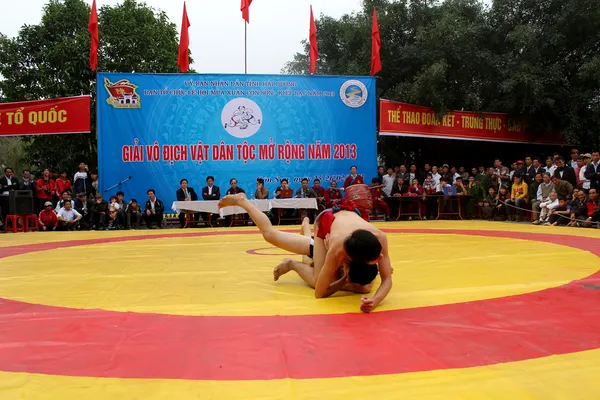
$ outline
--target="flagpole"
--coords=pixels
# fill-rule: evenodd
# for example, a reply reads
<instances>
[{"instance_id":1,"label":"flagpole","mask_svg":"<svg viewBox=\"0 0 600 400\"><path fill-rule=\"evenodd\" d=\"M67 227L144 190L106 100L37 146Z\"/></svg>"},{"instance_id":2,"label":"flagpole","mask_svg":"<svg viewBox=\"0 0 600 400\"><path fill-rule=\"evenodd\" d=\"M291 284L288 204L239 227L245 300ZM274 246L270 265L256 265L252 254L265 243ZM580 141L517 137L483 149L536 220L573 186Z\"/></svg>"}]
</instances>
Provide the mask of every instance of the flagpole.
<instances>
[{"instance_id":1,"label":"flagpole","mask_svg":"<svg viewBox=\"0 0 600 400\"><path fill-rule=\"evenodd\" d=\"M247 23L248 22L244 21L245 29L245 74L247 74Z\"/></svg>"}]
</instances>

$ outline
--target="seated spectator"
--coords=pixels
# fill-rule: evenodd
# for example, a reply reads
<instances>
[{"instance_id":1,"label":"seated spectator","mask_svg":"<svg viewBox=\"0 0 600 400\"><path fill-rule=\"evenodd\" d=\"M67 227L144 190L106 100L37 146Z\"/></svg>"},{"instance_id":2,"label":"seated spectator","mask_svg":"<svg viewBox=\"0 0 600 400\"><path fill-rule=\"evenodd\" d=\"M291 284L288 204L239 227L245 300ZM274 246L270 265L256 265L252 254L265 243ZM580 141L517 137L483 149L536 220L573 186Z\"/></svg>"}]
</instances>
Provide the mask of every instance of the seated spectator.
<instances>
[{"instance_id":1,"label":"seated spectator","mask_svg":"<svg viewBox=\"0 0 600 400\"><path fill-rule=\"evenodd\" d=\"M562 180L556 175L552 177L552 182L554 186L554 189L557 193L558 197L563 197L568 200L572 199L572 195L574 190L574 188L572 184L564 180Z\"/></svg>"},{"instance_id":2,"label":"seated spectator","mask_svg":"<svg viewBox=\"0 0 600 400\"><path fill-rule=\"evenodd\" d=\"M505 202L509 199L510 195L509 196L508 188L504 185L502 185L499 190L496 200L496 207L493 214L493 218L496 220L500 220L502 221L506 220L508 216L506 207Z\"/></svg>"},{"instance_id":3,"label":"seated spectator","mask_svg":"<svg viewBox=\"0 0 600 400\"><path fill-rule=\"evenodd\" d=\"M57 215L59 223L59 229L65 231L71 231L75 230L79 228L79 222L82 218L81 214L72 208L71 200L66 200L64 203L64 207L60 209Z\"/></svg>"},{"instance_id":4,"label":"seated spectator","mask_svg":"<svg viewBox=\"0 0 600 400\"><path fill-rule=\"evenodd\" d=\"M120 206L117 203L117 197L115 196L111 196L109 202L109 208L112 207L116 209L118 211L120 210Z\"/></svg>"},{"instance_id":5,"label":"seated spectator","mask_svg":"<svg viewBox=\"0 0 600 400\"><path fill-rule=\"evenodd\" d=\"M598 204L599 202L598 190L592 187L589 191L589 199L587 203L587 213L588 217L585 222L583 226L590 227L594 224L598 224L600 221L600 208Z\"/></svg>"},{"instance_id":6,"label":"seated spectator","mask_svg":"<svg viewBox=\"0 0 600 400\"><path fill-rule=\"evenodd\" d=\"M409 189L408 185L405 184L405 182L404 178L400 177L399 176L393 186L391 193L392 197L399 197L404 195L408 193Z\"/></svg>"},{"instance_id":7,"label":"seated spectator","mask_svg":"<svg viewBox=\"0 0 600 400\"><path fill-rule=\"evenodd\" d=\"M230 181L230 188L227 190L226 195L232 195L241 193L245 193L245 191L241 188L238 186L238 182L237 179L233 178Z\"/></svg>"},{"instance_id":8,"label":"seated spectator","mask_svg":"<svg viewBox=\"0 0 600 400\"><path fill-rule=\"evenodd\" d=\"M119 213L119 209L112 204L109 208L107 222L107 230L121 230L125 227L123 216Z\"/></svg>"},{"instance_id":9,"label":"seated spectator","mask_svg":"<svg viewBox=\"0 0 600 400\"><path fill-rule=\"evenodd\" d=\"M540 206L541 211L539 219L533 222L534 225L546 224L549 222L548 219L551 211L559 205L558 197L557 193L553 191L550 195L549 200L541 203Z\"/></svg>"},{"instance_id":10,"label":"seated spectator","mask_svg":"<svg viewBox=\"0 0 600 400\"><path fill-rule=\"evenodd\" d=\"M257 199L263 200L269 198L269 193L268 189L264 186L264 179L260 178L258 178L256 182L256 186L255 197Z\"/></svg>"},{"instance_id":11,"label":"seated spectator","mask_svg":"<svg viewBox=\"0 0 600 400\"><path fill-rule=\"evenodd\" d=\"M435 217L435 213L437 206L437 198L433 196L436 192L436 186L438 185L433 178L433 173L428 173L423 184L423 191L424 191L422 199L425 203L425 213L423 217L426 219L432 219Z\"/></svg>"},{"instance_id":12,"label":"seated spectator","mask_svg":"<svg viewBox=\"0 0 600 400\"><path fill-rule=\"evenodd\" d=\"M316 194L308 185L308 180L307 178L303 178L301 182L301 186L296 192L296 198L315 198L315 200L317 196Z\"/></svg>"},{"instance_id":13,"label":"seated spectator","mask_svg":"<svg viewBox=\"0 0 600 400\"><path fill-rule=\"evenodd\" d=\"M464 183L461 177L459 176L458 176L454 178L454 182L455 182L453 186L457 187L456 188L456 195L467 195L468 193L468 191L464 184Z\"/></svg>"},{"instance_id":14,"label":"seated spectator","mask_svg":"<svg viewBox=\"0 0 600 400\"><path fill-rule=\"evenodd\" d=\"M117 198L116 204L118 207L118 211L122 218L124 222L124 225L125 229L129 229L130 225L127 213L127 209L128 205L127 203L124 199L124 192L120 191L119 190L116 194L116 198Z\"/></svg>"},{"instance_id":15,"label":"seated spectator","mask_svg":"<svg viewBox=\"0 0 600 400\"><path fill-rule=\"evenodd\" d=\"M148 199L145 205L144 213L144 217L147 227L150 229L156 228L161 229L162 227L164 209L164 205L162 201L156 197L155 191L154 189L150 189L147 191Z\"/></svg>"},{"instance_id":16,"label":"seated spectator","mask_svg":"<svg viewBox=\"0 0 600 400\"><path fill-rule=\"evenodd\" d=\"M63 170L60 174L59 178L55 181L55 193L57 197L61 197L64 192L66 191L72 193L72 186L71 182L67 177L67 172Z\"/></svg>"},{"instance_id":17,"label":"seated spectator","mask_svg":"<svg viewBox=\"0 0 600 400\"><path fill-rule=\"evenodd\" d=\"M463 181L464 182L468 181L470 175L469 174L466 170L465 167L459 167L459 171L458 172Z\"/></svg>"},{"instance_id":18,"label":"seated spectator","mask_svg":"<svg viewBox=\"0 0 600 400\"><path fill-rule=\"evenodd\" d=\"M220 192L220 188L214 185L214 180L215 180L213 176L208 176L206 179L207 186L202 189L202 196L203 200L208 201L218 201L221 197ZM219 214L212 214L210 217L211 220L209 224L209 213L201 213L203 221L209 225L215 224L219 217Z\"/></svg>"},{"instance_id":19,"label":"seated spectator","mask_svg":"<svg viewBox=\"0 0 600 400\"><path fill-rule=\"evenodd\" d=\"M587 211L587 205L588 199L584 191L581 190L569 205L570 213L570 221L568 226L583 226L584 223L588 216Z\"/></svg>"},{"instance_id":20,"label":"seated spectator","mask_svg":"<svg viewBox=\"0 0 600 400\"><path fill-rule=\"evenodd\" d=\"M91 216L92 229L97 230L104 230L105 228L108 209L108 204L103 198L102 193L98 193L95 195L95 199L89 207L89 212Z\"/></svg>"},{"instance_id":21,"label":"seated spectator","mask_svg":"<svg viewBox=\"0 0 600 400\"><path fill-rule=\"evenodd\" d=\"M74 202L74 207L77 212L82 215L82 219L80 221L80 227L83 229L89 229L91 225L91 215L89 211L89 205L90 201L87 198L86 193L78 193Z\"/></svg>"},{"instance_id":22,"label":"seated spectator","mask_svg":"<svg viewBox=\"0 0 600 400\"><path fill-rule=\"evenodd\" d=\"M44 204L45 208L39 213L38 219L39 227L41 231L55 231L58 227L58 218L52 207L52 202L48 201Z\"/></svg>"},{"instance_id":23,"label":"seated spectator","mask_svg":"<svg viewBox=\"0 0 600 400\"><path fill-rule=\"evenodd\" d=\"M496 191L494 187L489 187L487 195L483 202L482 211L482 218L491 221L494 217L495 212L497 205L497 198Z\"/></svg>"},{"instance_id":24,"label":"seated spectator","mask_svg":"<svg viewBox=\"0 0 600 400\"><path fill-rule=\"evenodd\" d=\"M142 212L138 203L136 199L131 199L126 210L127 219L129 226L129 228L134 229L140 229L142 220Z\"/></svg>"},{"instance_id":25,"label":"seated spectator","mask_svg":"<svg viewBox=\"0 0 600 400\"><path fill-rule=\"evenodd\" d=\"M533 211L534 215L533 214L534 224L540 217L540 203L549 201L550 195L554 191L554 185L552 182L550 173L543 173L543 181L539 184L536 195L536 199L532 206Z\"/></svg>"},{"instance_id":26,"label":"seated spectator","mask_svg":"<svg viewBox=\"0 0 600 400\"><path fill-rule=\"evenodd\" d=\"M316 193L317 197L318 208L321 209L325 209L326 207L326 191L321 185L321 183L319 179L315 179L313 182L313 191ZM380 169L382 168L381 166Z\"/></svg>"},{"instance_id":27,"label":"seated spectator","mask_svg":"<svg viewBox=\"0 0 600 400\"><path fill-rule=\"evenodd\" d=\"M391 193L395 180L393 167L388 167L387 170L387 174L383 176L382 181L383 185L385 186L383 190L388 197L391 196Z\"/></svg>"},{"instance_id":28,"label":"seated spectator","mask_svg":"<svg viewBox=\"0 0 600 400\"><path fill-rule=\"evenodd\" d=\"M333 180L330 182L330 186L329 188L326 192L326 207L327 209L331 208L337 204L343 199L343 195L341 189L337 189L337 181Z\"/></svg>"},{"instance_id":29,"label":"seated spectator","mask_svg":"<svg viewBox=\"0 0 600 400\"><path fill-rule=\"evenodd\" d=\"M72 200L70 192L66 191L64 192L62 192L62 194L61 198L57 203L55 208L55 212L58 213L59 210L64 207L64 202L67 200Z\"/></svg>"},{"instance_id":30,"label":"seated spectator","mask_svg":"<svg viewBox=\"0 0 600 400\"><path fill-rule=\"evenodd\" d=\"M506 201L508 216L508 220L511 221L517 220L516 219L518 209L526 209L528 206L529 197L528 192L528 187L527 183L525 183L521 174L519 172L513 176L513 183L511 193L511 199Z\"/></svg>"},{"instance_id":31,"label":"seated spectator","mask_svg":"<svg viewBox=\"0 0 600 400\"><path fill-rule=\"evenodd\" d=\"M471 196L467 204L467 217L471 219L475 217L477 212L476 207L483 207L483 201L486 195L485 191L480 183L476 181L474 176L468 176L467 194Z\"/></svg>"},{"instance_id":32,"label":"seated spectator","mask_svg":"<svg viewBox=\"0 0 600 400\"><path fill-rule=\"evenodd\" d=\"M188 186L188 180L184 178L180 180L180 188L176 192L176 197L177 201L198 201L198 197L194 189ZM184 228L186 225L186 215L193 214L194 224L195 227L200 217L200 213L196 213L189 211L184 211L179 213L178 220L179 218L180 228ZM191 218L190 221L191 224Z\"/></svg>"},{"instance_id":33,"label":"seated spectator","mask_svg":"<svg viewBox=\"0 0 600 400\"><path fill-rule=\"evenodd\" d=\"M547 225L556 226L560 225L561 226L565 226L569 223L570 219L569 215L571 211L568 207L568 204L565 198L558 198L558 206L551 210L550 211L550 215L546 224Z\"/></svg>"},{"instance_id":34,"label":"seated spectator","mask_svg":"<svg viewBox=\"0 0 600 400\"><path fill-rule=\"evenodd\" d=\"M371 189L373 205L373 212L378 213L380 212L384 214L386 221L390 221L390 209L388 205L385 201L386 195L383 189L383 186L379 178L373 178L372 180Z\"/></svg>"}]
</instances>

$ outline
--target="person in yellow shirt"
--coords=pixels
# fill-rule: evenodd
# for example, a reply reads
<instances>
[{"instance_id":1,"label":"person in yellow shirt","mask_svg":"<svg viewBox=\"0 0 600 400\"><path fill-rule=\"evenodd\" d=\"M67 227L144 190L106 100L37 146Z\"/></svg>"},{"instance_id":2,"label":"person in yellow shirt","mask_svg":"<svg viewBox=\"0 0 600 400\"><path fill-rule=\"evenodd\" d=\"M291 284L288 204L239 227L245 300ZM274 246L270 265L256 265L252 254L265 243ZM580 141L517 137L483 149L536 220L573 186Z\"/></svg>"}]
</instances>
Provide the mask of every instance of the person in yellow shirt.
<instances>
[{"instance_id":1,"label":"person in yellow shirt","mask_svg":"<svg viewBox=\"0 0 600 400\"><path fill-rule=\"evenodd\" d=\"M511 199L506 201L508 216L508 221L515 221L518 209L528 209L529 205L528 187L527 183L524 182L523 177L520 173L516 173L513 177L513 183L511 193Z\"/></svg>"}]
</instances>

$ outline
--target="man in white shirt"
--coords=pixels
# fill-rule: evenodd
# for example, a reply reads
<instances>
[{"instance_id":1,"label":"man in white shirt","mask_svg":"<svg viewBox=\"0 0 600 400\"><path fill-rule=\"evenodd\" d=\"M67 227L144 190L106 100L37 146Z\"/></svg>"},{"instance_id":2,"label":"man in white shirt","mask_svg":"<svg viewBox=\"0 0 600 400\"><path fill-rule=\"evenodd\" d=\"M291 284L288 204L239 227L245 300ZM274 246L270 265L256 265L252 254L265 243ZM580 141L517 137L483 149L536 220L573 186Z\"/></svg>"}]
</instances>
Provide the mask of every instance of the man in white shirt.
<instances>
[{"instance_id":1,"label":"man in white shirt","mask_svg":"<svg viewBox=\"0 0 600 400\"><path fill-rule=\"evenodd\" d=\"M579 151L576 149L572 149L571 152L571 159L568 165L575 169L578 167L577 161L579 157Z\"/></svg>"},{"instance_id":2,"label":"man in white shirt","mask_svg":"<svg viewBox=\"0 0 600 400\"><path fill-rule=\"evenodd\" d=\"M383 190L385 194L389 197L391 197L391 193L393 185L395 180L392 167L388 167L387 170L387 175L383 175L382 182L384 186Z\"/></svg>"},{"instance_id":3,"label":"man in white shirt","mask_svg":"<svg viewBox=\"0 0 600 400\"><path fill-rule=\"evenodd\" d=\"M72 208L71 200L65 200L63 207L59 210L57 215L59 222L59 230L71 231L75 230L78 226L78 222L82 219L82 215L78 212Z\"/></svg>"},{"instance_id":4,"label":"man in white shirt","mask_svg":"<svg viewBox=\"0 0 600 400\"><path fill-rule=\"evenodd\" d=\"M538 187L536 195L536 201L533 202L532 207L534 214L534 223L538 220L541 204L548 201L552 192L554 191L554 185L551 180L551 176L547 173L544 173L543 180Z\"/></svg>"},{"instance_id":5,"label":"man in white shirt","mask_svg":"<svg viewBox=\"0 0 600 400\"><path fill-rule=\"evenodd\" d=\"M583 157L584 165L580 168L579 173L579 179L581 183L582 187L582 188L586 194L586 196L589 192L591 186L591 182L590 179L585 176L585 173L588 166L592 161L592 157L590 153L587 153L583 155Z\"/></svg>"},{"instance_id":6,"label":"man in white shirt","mask_svg":"<svg viewBox=\"0 0 600 400\"><path fill-rule=\"evenodd\" d=\"M436 185L436 187L439 186L442 176L438 173L438 168L437 166L433 166L432 169L432 178L434 181Z\"/></svg>"},{"instance_id":7,"label":"man in white shirt","mask_svg":"<svg viewBox=\"0 0 600 400\"><path fill-rule=\"evenodd\" d=\"M559 206L558 196L556 192L553 191L550 196L550 199L541 203L540 205L541 211L540 218L533 222L534 225L538 225L546 223L551 212L553 210Z\"/></svg>"}]
</instances>

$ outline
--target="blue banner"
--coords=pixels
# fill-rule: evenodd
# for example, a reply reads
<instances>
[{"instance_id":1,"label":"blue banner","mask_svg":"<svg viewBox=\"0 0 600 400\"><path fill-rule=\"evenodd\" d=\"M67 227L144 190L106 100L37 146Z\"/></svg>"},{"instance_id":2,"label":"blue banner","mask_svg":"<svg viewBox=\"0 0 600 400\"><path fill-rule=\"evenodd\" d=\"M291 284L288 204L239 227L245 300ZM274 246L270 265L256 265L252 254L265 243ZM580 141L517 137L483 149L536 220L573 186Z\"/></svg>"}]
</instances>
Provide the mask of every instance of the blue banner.
<instances>
[{"instance_id":1,"label":"blue banner","mask_svg":"<svg viewBox=\"0 0 600 400\"><path fill-rule=\"evenodd\" d=\"M119 190L125 191L126 199L135 198L140 202L145 201L147 189L152 188L168 208L175 199L180 180L185 177L200 197L207 176L214 176L222 194L226 193L231 178L237 178L239 186L248 193L256 191L256 178L263 178L272 197L282 178L289 178L291 189L299 189L301 178L320 179L327 189L331 180L337 180L339 186L349 174L351 166L355 165L368 183L377 173L376 144L376 104L375 81L372 77L293 76L289 75L178 75L99 73L97 78L99 177L102 193L112 195ZM127 179L127 181L105 193L107 189Z\"/></svg>"}]
</instances>

